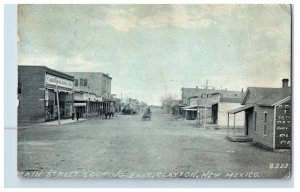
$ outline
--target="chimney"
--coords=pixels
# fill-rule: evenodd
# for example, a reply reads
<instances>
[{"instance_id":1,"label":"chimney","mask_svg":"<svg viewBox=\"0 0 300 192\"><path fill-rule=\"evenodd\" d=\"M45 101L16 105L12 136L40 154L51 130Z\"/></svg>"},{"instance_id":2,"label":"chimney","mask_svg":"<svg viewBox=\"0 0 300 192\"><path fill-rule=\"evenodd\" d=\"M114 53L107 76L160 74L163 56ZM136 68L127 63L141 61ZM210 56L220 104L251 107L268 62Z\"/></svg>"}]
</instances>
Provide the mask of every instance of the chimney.
<instances>
[{"instance_id":1,"label":"chimney","mask_svg":"<svg viewBox=\"0 0 300 192\"><path fill-rule=\"evenodd\" d=\"M282 87L288 87L288 85L289 79L285 79L287 78L283 79L282 80Z\"/></svg>"}]
</instances>

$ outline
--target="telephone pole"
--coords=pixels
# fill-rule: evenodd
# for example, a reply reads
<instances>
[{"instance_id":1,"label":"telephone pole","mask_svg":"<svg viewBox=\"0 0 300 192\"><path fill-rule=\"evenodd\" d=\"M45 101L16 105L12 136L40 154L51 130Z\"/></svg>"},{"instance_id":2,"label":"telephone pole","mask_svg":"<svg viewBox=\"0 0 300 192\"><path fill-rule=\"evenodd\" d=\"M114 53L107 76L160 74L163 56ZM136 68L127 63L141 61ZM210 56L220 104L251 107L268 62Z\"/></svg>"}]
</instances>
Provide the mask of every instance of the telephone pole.
<instances>
[{"instance_id":1,"label":"telephone pole","mask_svg":"<svg viewBox=\"0 0 300 192\"><path fill-rule=\"evenodd\" d=\"M204 87L206 91L205 102L204 110L204 114L203 127L206 128L206 122L207 116L207 112L208 98L207 100L208 96L208 88L211 87L213 87L208 85L208 80L206 80L206 84L201 86Z\"/></svg>"}]
</instances>

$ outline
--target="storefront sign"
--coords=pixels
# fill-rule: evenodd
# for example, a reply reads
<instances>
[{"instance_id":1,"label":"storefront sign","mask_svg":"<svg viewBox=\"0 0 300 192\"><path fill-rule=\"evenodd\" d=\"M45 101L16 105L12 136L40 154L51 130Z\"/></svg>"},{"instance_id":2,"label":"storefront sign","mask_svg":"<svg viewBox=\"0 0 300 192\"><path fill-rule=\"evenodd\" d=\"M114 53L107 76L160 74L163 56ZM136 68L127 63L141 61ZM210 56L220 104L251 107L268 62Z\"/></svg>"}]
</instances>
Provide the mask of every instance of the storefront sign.
<instances>
[{"instance_id":1,"label":"storefront sign","mask_svg":"<svg viewBox=\"0 0 300 192\"><path fill-rule=\"evenodd\" d=\"M275 129L275 147L276 149L285 148L290 148L291 146L291 123L292 125L291 118L291 106L290 102L287 102L277 106L276 109Z\"/></svg>"},{"instance_id":2,"label":"storefront sign","mask_svg":"<svg viewBox=\"0 0 300 192\"><path fill-rule=\"evenodd\" d=\"M65 79L55 76L48 74L46 74L46 84L51 85L67 88L72 89L73 87L74 82L70 80Z\"/></svg>"}]
</instances>

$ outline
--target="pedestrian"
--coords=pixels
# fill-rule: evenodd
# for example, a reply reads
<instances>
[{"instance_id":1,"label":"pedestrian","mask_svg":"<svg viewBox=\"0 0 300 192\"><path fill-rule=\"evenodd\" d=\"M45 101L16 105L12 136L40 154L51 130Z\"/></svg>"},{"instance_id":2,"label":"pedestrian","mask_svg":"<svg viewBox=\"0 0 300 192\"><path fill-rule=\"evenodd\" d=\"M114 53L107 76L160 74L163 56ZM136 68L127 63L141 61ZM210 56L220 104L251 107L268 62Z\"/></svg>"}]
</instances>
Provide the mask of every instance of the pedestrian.
<instances>
[{"instance_id":1,"label":"pedestrian","mask_svg":"<svg viewBox=\"0 0 300 192\"><path fill-rule=\"evenodd\" d=\"M72 120L74 120L75 112L75 110L73 110L72 113Z\"/></svg>"},{"instance_id":2,"label":"pedestrian","mask_svg":"<svg viewBox=\"0 0 300 192\"><path fill-rule=\"evenodd\" d=\"M112 118L113 120L114 117L114 112L113 111L111 112Z\"/></svg>"},{"instance_id":3,"label":"pedestrian","mask_svg":"<svg viewBox=\"0 0 300 192\"><path fill-rule=\"evenodd\" d=\"M77 109L76 114L77 122L79 120L79 116L80 114L78 110Z\"/></svg>"}]
</instances>

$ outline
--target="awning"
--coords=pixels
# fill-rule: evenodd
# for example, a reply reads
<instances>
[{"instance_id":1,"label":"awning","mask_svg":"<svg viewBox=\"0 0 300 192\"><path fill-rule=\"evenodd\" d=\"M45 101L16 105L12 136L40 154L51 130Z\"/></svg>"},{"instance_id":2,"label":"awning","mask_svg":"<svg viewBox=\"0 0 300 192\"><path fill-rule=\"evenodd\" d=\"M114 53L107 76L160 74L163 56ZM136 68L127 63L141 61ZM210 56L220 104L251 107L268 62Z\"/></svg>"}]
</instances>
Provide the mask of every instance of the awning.
<instances>
[{"instance_id":1,"label":"awning","mask_svg":"<svg viewBox=\"0 0 300 192\"><path fill-rule=\"evenodd\" d=\"M74 106L86 106L86 103L74 103Z\"/></svg>"},{"instance_id":2,"label":"awning","mask_svg":"<svg viewBox=\"0 0 300 192\"><path fill-rule=\"evenodd\" d=\"M185 109L190 109L198 107L196 106L188 106L184 107L181 108Z\"/></svg>"},{"instance_id":3,"label":"awning","mask_svg":"<svg viewBox=\"0 0 300 192\"><path fill-rule=\"evenodd\" d=\"M195 105L194 106L190 106L182 107L182 109L186 110L187 109L200 108L205 108L205 105L197 105L199 106ZM206 108L210 108L212 106L208 105L207 104Z\"/></svg>"},{"instance_id":4,"label":"awning","mask_svg":"<svg viewBox=\"0 0 300 192\"><path fill-rule=\"evenodd\" d=\"M186 111L197 111L197 109L183 109Z\"/></svg>"},{"instance_id":5,"label":"awning","mask_svg":"<svg viewBox=\"0 0 300 192\"><path fill-rule=\"evenodd\" d=\"M228 111L229 114L235 114L242 111L246 110L250 108L253 108L255 106L253 105L249 105L245 106L235 109Z\"/></svg>"}]
</instances>

